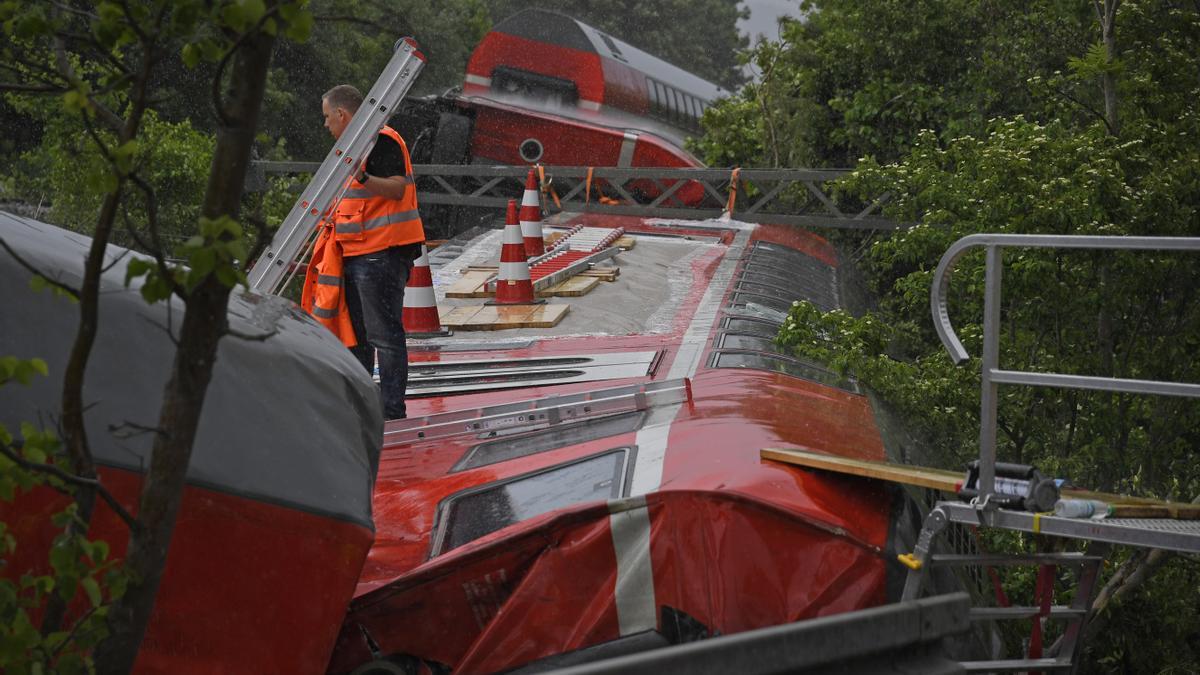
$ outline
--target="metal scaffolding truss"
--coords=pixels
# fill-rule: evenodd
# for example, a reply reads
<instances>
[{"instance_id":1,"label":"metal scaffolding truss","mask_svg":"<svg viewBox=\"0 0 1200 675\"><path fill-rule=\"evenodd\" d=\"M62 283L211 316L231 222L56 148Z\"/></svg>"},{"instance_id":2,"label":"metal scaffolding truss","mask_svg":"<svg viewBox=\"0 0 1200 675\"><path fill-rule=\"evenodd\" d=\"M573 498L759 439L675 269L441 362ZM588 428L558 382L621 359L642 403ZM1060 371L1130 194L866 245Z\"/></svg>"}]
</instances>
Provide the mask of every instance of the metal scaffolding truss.
<instances>
[{"instance_id":1,"label":"metal scaffolding truss","mask_svg":"<svg viewBox=\"0 0 1200 675\"><path fill-rule=\"evenodd\" d=\"M550 213L565 211L661 218L704 219L719 217L728 211L734 220L817 227L878 230L898 229L905 225L880 216L880 210L891 194L883 193L862 204L836 195L828 188L828 183L850 173L845 169L734 169L576 167L544 167L544 204ZM425 164L413 166L421 206L434 205L503 209L509 199L521 197L529 166L434 165ZM260 182L267 173L302 173L315 170L316 164L297 162L263 162L255 162L254 172Z\"/></svg>"}]
</instances>

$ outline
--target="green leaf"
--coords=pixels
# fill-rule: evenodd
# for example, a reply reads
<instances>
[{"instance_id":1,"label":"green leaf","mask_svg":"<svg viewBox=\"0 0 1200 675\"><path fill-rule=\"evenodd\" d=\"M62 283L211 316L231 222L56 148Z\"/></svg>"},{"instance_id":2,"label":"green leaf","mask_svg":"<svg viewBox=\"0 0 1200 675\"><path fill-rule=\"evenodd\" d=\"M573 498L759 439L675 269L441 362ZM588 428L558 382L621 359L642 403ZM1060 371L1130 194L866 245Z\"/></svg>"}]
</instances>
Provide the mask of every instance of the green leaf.
<instances>
[{"instance_id":1,"label":"green leaf","mask_svg":"<svg viewBox=\"0 0 1200 675\"><path fill-rule=\"evenodd\" d=\"M181 49L181 57L185 65L189 68L195 68L200 62L202 58L202 51L195 43L188 43Z\"/></svg>"},{"instance_id":2,"label":"green leaf","mask_svg":"<svg viewBox=\"0 0 1200 675\"><path fill-rule=\"evenodd\" d=\"M98 607L103 601L101 591L98 584L94 578L90 577L85 577L80 580L80 584L87 596L93 607Z\"/></svg>"}]
</instances>

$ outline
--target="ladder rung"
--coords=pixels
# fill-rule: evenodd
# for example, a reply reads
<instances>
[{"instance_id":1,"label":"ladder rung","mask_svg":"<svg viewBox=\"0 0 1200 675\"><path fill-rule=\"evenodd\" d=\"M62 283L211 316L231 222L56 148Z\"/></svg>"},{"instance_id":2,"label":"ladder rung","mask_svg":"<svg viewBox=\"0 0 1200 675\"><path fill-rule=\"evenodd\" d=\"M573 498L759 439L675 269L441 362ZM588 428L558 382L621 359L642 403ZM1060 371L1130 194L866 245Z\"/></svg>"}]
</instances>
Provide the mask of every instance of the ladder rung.
<instances>
[{"instance_id":1,"label":"ladder rung","mask_svg":"<svg viewBox=\"0 0 1200 675\"><path fill-rule=\"evenodd\" d=\"M987 607L970 609L970 619L975 620L981 620L998 619L1002 620L1031 618L1038 615L1041 610L1037 607L1030 607L1018 606L1016 607ZM1057 605L1050 608L1049 617L1054 619L1081 617L1087 614L1086 610Z\"/></svg>"},{"instance_id":2,"label":"ladder rung","mask_svg":"<svg viewBox=\"0 0 1200 675\"><path fill-rule=\"evenodd\" d=\"M930 557L929 563L935 565L978 565L1001 566L1034 565L1047 564L1074 565L1100 562L1103 557L1074 552L1065 552L1061 553L1023 554L1016 555L1000 554L935 554Z\"/></svg>"}]
</instances>

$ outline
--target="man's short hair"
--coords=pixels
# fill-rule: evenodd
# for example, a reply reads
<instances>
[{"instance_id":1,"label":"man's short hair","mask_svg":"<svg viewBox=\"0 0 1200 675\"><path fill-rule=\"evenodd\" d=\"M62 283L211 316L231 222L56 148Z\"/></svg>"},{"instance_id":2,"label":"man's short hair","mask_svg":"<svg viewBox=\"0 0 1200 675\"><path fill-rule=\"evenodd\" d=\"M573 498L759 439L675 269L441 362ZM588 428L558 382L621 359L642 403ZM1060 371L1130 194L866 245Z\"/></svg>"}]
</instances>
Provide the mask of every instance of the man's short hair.
<instances>
[{"instance_id":1,"label":"man's short hair","mask_svg":"<svg viewBox=\"0 0 1200 675\"><path fill-rule=\"evenodd\" d=\"M328 102L331 108L341 108L353 114L357 111L363 102L364 98L358 89L351 85L343 84L334 87L323 95L321 99Z\"/></svg>"}]
</instances>

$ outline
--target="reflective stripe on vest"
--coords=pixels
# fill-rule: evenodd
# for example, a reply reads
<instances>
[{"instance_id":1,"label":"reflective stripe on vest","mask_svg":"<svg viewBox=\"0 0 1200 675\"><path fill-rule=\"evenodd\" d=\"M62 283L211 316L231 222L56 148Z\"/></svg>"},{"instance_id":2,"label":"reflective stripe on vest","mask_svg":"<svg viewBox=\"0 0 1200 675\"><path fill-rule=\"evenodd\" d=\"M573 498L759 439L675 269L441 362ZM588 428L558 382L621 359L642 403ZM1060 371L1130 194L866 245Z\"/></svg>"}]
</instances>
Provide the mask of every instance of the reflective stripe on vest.
<instances>
[{"instance_id":1,"label":"reflective stripe on vest","mask_svg":"<svg viewBox=\"0 0 1200 675\"><path fill-rule=\"evenodd\" d=\"M344 256L356 256L392 247L425 241L425 236L417 205L416 187L412 183L408 186L402 199L391 199L374 195L352 177L347 184L343 197L334 210L334 236L342 244ZM394 129L384 125L380 132L398 143L401 149L407 176L412 177L411 159L404 141Z\"/></svg>"},{"instance_id":2,"label":"reflective stripe on vest","mask_svg":"<svg viewBox=\"0 0 1200 675\"><path fill-rule=\"evenodd\" d=\"M343 256L340 244L332 234L331 228L323 227L318 234L306 272L301 301L301 306L349 347L353 347L357 342L349 316L349 311L343 292Z\"/></svg>"},{"instance_id":3,"label":"reflective stripe on vest","mask_svg":"<svg viewBox=\"0 0 1200 675\"><path fill-rule=\"evenodd\" d=\"M411 211L397 212L385 214L377 217L356 222L341 222L337 224L336 231L339 235L364 232L394 224L403 224L420 218L417 210Z\"/></svg>"}]
</instances>

